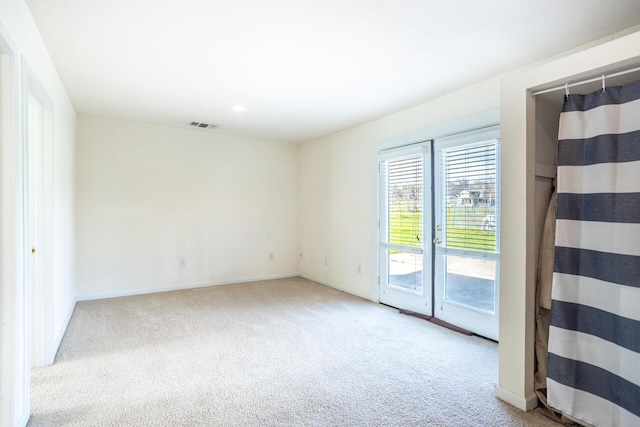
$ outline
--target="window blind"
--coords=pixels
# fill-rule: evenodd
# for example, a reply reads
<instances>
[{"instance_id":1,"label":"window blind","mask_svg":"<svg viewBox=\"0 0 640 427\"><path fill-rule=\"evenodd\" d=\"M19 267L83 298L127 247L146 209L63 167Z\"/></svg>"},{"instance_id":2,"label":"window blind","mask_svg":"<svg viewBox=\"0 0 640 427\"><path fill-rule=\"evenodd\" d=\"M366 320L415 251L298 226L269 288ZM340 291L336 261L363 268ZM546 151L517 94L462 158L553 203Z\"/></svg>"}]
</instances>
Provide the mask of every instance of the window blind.
<instances>
[{"instance_id":1,"label":"window blind","mask_svg":"<svg viewBox=\"0 0 640 427\"><path fill-rule=\"evenodd\" d=\"M499 181L498 170L499 166L498 149L498 140L492 140L476 144L455 147L444 150L441 160L442 181L444 188L442 205L445 209L446 221L445 245L449 248L495 253L499 252L498 244L499 240L498 232L499 194L498 189Z\"/></svg>"},{"instance_id":2,"label":"window blind","mask_svg":"<svg viewBox=\"0 0 640 427\"><path fill-rule=\"evenodd\" d=\"M423 210L423 157L420 153L410 156L385 161L386 179L386 186L388 206L387 218L388 224L388 243L399 245L422 247Z\"/></svg>"}]
</instances>

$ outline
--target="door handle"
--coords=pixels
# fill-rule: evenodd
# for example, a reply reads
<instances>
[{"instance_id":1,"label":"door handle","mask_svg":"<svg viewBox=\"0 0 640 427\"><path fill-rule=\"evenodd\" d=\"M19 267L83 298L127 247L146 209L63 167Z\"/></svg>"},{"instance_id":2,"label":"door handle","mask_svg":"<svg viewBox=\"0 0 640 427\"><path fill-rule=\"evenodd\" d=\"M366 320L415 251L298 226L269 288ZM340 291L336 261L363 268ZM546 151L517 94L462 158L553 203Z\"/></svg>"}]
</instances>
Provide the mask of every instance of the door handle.
<instances>
[{"instance_id":1,"label":"door handle","mask_svg":"<svg viewBox=\"0 0 640 427\"><path fill-rule=\"evenodd\" d=\"M436 244L441 244L442 242L440 238L437 237L433 239L433 243Z\"/></svg>"}]
</instances>

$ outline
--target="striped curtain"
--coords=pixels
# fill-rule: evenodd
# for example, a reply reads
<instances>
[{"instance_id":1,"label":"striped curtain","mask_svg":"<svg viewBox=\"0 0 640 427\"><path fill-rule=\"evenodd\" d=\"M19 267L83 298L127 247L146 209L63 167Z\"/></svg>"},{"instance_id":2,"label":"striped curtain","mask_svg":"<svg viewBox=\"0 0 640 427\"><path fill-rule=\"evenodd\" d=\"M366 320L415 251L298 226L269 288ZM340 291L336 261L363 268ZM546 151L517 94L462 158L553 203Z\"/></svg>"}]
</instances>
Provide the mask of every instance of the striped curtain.
<instances>
[{"instance_id":1,"label":"striped curtain","mask_svg":"<svg viewBox=\"0 0 640 427\"><path fill-rule=\"evenodd\" d=\"M566 97L560 119L559 138L555 265L553 279L547 379L549 405L583 423L599 426L640 426L640 81L623 86L606 88L587 95L570 95Z\"/></svg>"}]
</instances>

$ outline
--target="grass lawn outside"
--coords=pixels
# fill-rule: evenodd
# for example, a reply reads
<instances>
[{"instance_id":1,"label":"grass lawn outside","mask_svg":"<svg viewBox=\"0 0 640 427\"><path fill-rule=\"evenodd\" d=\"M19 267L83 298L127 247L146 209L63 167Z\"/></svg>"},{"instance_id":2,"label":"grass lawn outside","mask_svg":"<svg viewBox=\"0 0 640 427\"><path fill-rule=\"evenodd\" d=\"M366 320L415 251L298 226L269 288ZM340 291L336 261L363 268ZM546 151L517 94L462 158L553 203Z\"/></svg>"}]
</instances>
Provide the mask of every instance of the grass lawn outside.
<instances>
[{"instance_id":1,"label":"grass lawn outside","mask_svg":"<svg viewBox=\"0 0 640 427\"><path fill-rule=\"evenodd\" d=\"M489 252L495 252L496 248L495 241L495 229L483 230L483 223L489 215L495 215L495 207L483 207L447 206L446 239L447 247L451 248ZM408 246L422 247L423 223L421 210L415 211L398 203L393 205L390 214L390 230L389 243Z\"/></svg>"}]
</instances>

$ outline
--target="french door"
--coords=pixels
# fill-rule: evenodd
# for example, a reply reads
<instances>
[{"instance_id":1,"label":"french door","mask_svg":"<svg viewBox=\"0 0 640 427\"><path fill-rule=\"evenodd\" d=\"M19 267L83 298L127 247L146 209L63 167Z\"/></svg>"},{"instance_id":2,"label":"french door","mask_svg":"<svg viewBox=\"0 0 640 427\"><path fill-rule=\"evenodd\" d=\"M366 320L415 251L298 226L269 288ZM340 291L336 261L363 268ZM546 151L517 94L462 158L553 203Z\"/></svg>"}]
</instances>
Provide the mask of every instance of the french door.
<instances>
[{"instance_id":1,"label":"french door","mask_svg":"<svg viewBox=\"0 0 640 427\"><path fill-rule=\"evenodd\" d=\"M432 314L432 288L431 284L432 268L432 247L429 237L432 223L431 206L431 141L424 143L382 153L380 159L380 219L380 302L392 306L428 315Z\"/></svg>"},{"instance_id":2,"label":"french door","mask_svg":"<svg viewBox=\"0 0 640 427\"><path fill-rule=\"evenodd\" d=\"M434 141L434 164L437 183L435 187L434 270L434 315L443 320L491 339L498 340L499 290L499 208L500 204L499 189L499 140L497 130Z\"/></svg>"},{"instance_id":3,"label":"french door","mask_svg":"<svg viewBox=\"0 0 640 427\"><path fill-rule=\"evenodd\" d=\"M427 142L415 146L380 152L380 301L385 304L428 315L498 341L499 289L499 150L498 128L485 130Z\"/></svg>"}]
</instances>

